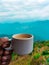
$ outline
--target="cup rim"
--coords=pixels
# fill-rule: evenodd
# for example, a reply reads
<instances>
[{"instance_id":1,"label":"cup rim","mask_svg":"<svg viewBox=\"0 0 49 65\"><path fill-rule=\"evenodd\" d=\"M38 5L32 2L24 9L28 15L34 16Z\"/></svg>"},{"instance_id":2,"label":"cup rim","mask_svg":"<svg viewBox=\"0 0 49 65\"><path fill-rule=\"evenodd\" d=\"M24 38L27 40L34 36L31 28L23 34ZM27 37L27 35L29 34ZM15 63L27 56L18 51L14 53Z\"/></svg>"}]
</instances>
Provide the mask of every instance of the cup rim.
<instances>
[{"instance_id":1,"label":"cup rim","mask_svg":"<svg viewBox=\"0 0 49 65\"><path fill-rule=\"evenodd\" d=\"M19 33L21 34L14 34L12 37L12 38L22 40L27 40L35 37L31 34L25 34ZM27 38L14 38L16 37L13 37L17 35L29 35L31 37Z\"/></svg>"}]
</instances>

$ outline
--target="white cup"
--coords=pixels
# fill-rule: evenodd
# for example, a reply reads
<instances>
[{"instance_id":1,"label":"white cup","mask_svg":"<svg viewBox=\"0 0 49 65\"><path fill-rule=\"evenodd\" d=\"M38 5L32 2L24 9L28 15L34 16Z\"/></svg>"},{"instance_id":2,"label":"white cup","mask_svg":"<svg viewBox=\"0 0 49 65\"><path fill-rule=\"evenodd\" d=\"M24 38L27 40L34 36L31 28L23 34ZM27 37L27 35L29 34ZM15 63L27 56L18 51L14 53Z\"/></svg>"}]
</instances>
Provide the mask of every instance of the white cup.
<instances>
[{"instance_id":1,"label":"white cup","mask_svg":"<svg viewBox=\"0 0 49 65\"><path fill-rule=\"evenodd\" d=\"M12 36L12 42L11 40L12 46L12 47L15 53L21 55L23 55L31 53L33 50L33 41L34 43L33 38L34 38L33 35L27 34L16 34Z\"/></svg>"}]
</instances>

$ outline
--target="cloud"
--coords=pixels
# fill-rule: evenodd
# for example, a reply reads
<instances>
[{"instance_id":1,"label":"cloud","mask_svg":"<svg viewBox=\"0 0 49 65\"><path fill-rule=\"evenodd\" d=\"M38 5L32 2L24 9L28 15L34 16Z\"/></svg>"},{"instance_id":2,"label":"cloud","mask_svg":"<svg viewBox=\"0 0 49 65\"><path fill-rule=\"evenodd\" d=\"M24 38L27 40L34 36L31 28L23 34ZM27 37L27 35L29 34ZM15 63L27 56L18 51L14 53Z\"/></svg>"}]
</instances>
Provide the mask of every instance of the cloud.
<instances>
[{"instance_id":1,"label":"cloud","mask_svg":"<svg viewBox=\"0 0 49 65\"><path fill-rule=\"evenodd\" d=\"M42 19L42 20L44 19L48 19L49 21L49 0L1 0L0 3L0 21L2 21L10 19L17 19L15 20L19 19L20 20L25 19L23 20L28 19L33 19L34 21L34 19L38 20Z\"/></svg>"}]
</instances>

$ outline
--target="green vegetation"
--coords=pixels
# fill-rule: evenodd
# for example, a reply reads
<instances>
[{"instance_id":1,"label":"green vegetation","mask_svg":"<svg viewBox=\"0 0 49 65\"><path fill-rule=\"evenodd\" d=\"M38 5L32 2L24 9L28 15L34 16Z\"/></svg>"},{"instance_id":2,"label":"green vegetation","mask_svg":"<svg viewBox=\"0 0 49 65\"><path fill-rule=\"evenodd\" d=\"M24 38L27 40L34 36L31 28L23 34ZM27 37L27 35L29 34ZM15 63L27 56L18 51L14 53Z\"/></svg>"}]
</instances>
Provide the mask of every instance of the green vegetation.
<instances>
[{"instance_id":1,"label":"green vegetation","mask_svg":"<svg viewBox=\"0 0 49 65\"><path fill-rule=\"evenodd\" d=\"M38 59L41 55L40 53L36 53L34 56L34 59Z\"/></svg>"},{"instance_id":2,"label":"green vegetation","mask_svg":"<svg viewBox=\"0 0 49 65\"><path fill-rule=\"evenodd\" d=\"M28 55L20 56L13 53L12 55L12 59L10 64L8 65L49 65L49 41L39 41L41 42L38 41L34 43L34 48L33 52Z\"/></svg>"}]
</instances>

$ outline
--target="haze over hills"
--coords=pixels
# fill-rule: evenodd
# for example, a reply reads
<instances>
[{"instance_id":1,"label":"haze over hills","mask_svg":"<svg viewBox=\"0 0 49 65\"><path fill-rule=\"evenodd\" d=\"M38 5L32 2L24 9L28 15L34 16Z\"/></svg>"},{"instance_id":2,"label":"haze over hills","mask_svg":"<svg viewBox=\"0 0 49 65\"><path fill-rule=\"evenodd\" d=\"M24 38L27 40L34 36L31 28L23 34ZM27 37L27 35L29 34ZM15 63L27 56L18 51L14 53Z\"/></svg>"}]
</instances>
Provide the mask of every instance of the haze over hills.
<instances>
[{"instance_id":1,"label":"haze over hills","mask_svg":"<svg viewBox=\"0 0 49 65\"><path fill-rule=\"evenodd\" d=\"M31 22L21 23L17 22L13 23L0 23L0 37L6 36L10 37L14 34L22 33L33 34L35 36L35 40L49 40L49 20L45 20L43 21L39 21Z\"/></svg>"}]
</instances>

